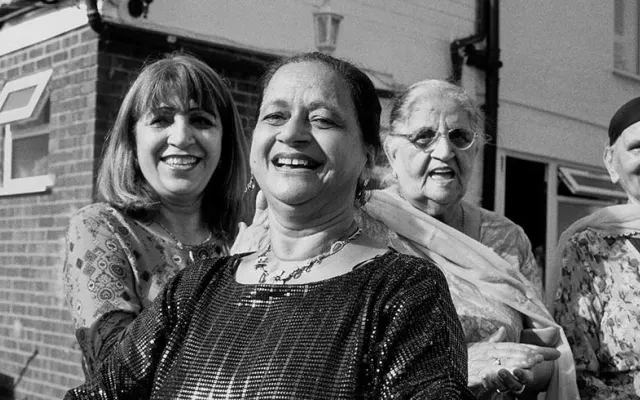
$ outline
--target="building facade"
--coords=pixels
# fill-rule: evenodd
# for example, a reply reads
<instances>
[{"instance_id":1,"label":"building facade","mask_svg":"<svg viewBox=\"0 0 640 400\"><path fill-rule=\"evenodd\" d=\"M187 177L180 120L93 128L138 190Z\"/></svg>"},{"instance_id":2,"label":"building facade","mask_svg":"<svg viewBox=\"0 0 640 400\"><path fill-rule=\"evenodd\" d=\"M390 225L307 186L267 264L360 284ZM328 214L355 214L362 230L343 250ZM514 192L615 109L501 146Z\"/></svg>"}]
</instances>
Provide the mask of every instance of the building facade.
<instances>
[{"instance_id":1,"label":"building facade","mask_svg":"<svg viewBox=\"0 0 640 400\"><path fill-rule=\"evenodd\" d=\"M571 223L603 206L626 201L624 193L610 182L602 160L609 122L613 114L621 105L640 94L638 0L568 2L511 0L501 2L500 19L501 58L504 64L500 72L500 92L498 122L498 150L496 174L496 210L524 227L540 259L549 266L559 236Z\"/></svg>"}]
</instances>

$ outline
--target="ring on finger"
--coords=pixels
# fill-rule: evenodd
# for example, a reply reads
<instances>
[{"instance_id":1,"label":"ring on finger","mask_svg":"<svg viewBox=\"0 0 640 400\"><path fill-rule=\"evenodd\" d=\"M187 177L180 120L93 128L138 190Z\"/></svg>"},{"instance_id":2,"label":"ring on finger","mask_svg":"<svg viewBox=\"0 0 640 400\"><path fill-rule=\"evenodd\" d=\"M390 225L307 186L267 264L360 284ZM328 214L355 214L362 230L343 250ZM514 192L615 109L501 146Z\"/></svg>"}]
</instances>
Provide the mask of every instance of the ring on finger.
<instances>
[{"instance_id":1,"label":"ring on finger","mask_svg":"<svg viewBox=\"0 0 640 400\"><path fill-rule=\"evenodd\" d=\"M524 383L520 389L516 391L512 391L515 395L519 395L523 393L526 387L526 386Z\"/></svg>"},{"instance_id":2,"label":"ring on finger","mask_svg":"<svg viewBox=\"0 0 640 400\"><path fill-rule=\"evenodd\" d=\"M494 365L502 365L501 362L500 358L495 358L493 362Z\"/></svg>"}]
</instances>

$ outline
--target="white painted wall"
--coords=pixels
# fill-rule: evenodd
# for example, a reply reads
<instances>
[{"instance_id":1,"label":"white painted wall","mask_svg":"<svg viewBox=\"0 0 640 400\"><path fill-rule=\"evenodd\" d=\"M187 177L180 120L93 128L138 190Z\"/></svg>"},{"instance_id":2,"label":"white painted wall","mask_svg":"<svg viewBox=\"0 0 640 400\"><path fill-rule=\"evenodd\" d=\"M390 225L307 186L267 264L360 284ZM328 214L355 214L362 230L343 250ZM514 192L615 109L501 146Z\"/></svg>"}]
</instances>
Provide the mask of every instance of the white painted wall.
<instances>
[{"instance_id":1,"label":"white painted wall","mask_svg":"<svg viewBox=\"0 0 640 400\"><path fill-rule=\"evenodd\" d=\"M501 147L602 168L601 156L609 120L618 107L633 97L640 95L640 79L635 80L613 73L613 2L593 0L536 0L506 0L501 2L501 53L504 66L501 70L499 124Z\"/></svg>"},{"instance_id":2,"label":"white painted wall","mask_svg":"<svg viewBox=\"0 0 640 400\"><path fill-rule=\"evenodd\" d=\"M407 84L426 78L446 78L450 73L449 44L453 39L473 34L475 19L475 0L332 0L331 8L345 17L341 23L336 56L349 59L368 69L391 74L398 83ZM283 54L315 50L312 13L323 0L230 0L224 1L202 0L155 0L150 4L148 18L132 19L127 11L127 0L104 0L103 14L113 21L180 35L188 36L241 47Z\"/></svg>"}]
</instances>

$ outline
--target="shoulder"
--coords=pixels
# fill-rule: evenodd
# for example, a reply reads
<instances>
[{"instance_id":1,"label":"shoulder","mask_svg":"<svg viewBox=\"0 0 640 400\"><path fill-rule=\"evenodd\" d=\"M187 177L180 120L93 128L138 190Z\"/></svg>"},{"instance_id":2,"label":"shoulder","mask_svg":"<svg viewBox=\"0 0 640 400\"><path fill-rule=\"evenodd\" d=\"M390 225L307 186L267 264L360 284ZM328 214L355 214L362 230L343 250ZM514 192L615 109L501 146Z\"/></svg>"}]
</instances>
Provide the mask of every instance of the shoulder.
<instances>
[{"instance_id":1,"label":"shoulder","mask_svg":"<svg viewBox=\"0 0 640 400\"><path fill-rule=\"evenodd\" d=\"M217 257L218 258L207 258L189 265L178 273L172 282L175 291L178 297L196 300L197 295L201 294L214 282L220 283L224 279L235 279L235 267L239 261L243 257L243 253L234 255Z\"/></svg>"},{"instance_id":2,"label":"shoulder","mask_svg":"<svg viewBox=\"0 0 640 400\"><path fill-rule=\"evenodd\" d=\"M394 290L400 290L413 287L430 288L433 290L441 290L448 287L445 276L432 260L425 258L400 253L393 250L379 257L377 261L380 265L376 269L376 278L384 282Z\"/></svg>"},{"instance_id":3,"label":"shoulder","mask_svg":"<svg viewBox=\"0 0 640 400\"><path fill-rule=\"evenodd\" d=\"M480 207L471 206L477 209L481 216L481 239L486 236L489 237L498 232L502 235L507 235L525 240L528 242L528 238L521 227L506 217Z\"/></svg>"},{"instance_id":4,"label":"shoulder","mask_svg":"<svg viewBox=\"0 0 640 400\"><path fill-rule=\"evenodd\" d=\"M96 203L85 206L75 212L70 219L70 225L88 224L102 224L112 226L129 225L133 220L122 212L109 204L100 202L102 203Z\"/></svg>"}]
</instances>

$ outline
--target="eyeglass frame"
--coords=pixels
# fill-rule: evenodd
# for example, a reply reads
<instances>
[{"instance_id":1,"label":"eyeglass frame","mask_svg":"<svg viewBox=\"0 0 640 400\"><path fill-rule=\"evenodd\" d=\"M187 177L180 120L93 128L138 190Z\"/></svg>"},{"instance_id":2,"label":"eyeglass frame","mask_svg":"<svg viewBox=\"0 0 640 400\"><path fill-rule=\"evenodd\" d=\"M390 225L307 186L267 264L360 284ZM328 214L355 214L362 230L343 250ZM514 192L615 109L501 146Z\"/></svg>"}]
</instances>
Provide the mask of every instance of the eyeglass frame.
<instances>
[{"instance_id":1,"label":"eyeglass frame","mask_svg":"<svg viewBox=\"0 0 640 400\"><path fill-rule=\"evenodd\" d=\"M393 137L402 137L406 139L410 143L419 150L424 152L429 151L433 148L436 143L444 136L456 149L463 151L470 149L476 141L478 137L478 133L475 131L462 128L453 128L443 133L439 130L435 130L436 135L433 139L427 146L423 147L417 144L416 141L418 140L417 136L423 129L418 130L410 135L402 134L398 134L390 132L386 135ZM473 136L470 142L467 146L462 148L457 146L450 138L449 135L452 131L457 131L455 130L460 130L468 132L473 133ZM426 128L432 130L432 128Z\"/></svg>"}]
</instances>

